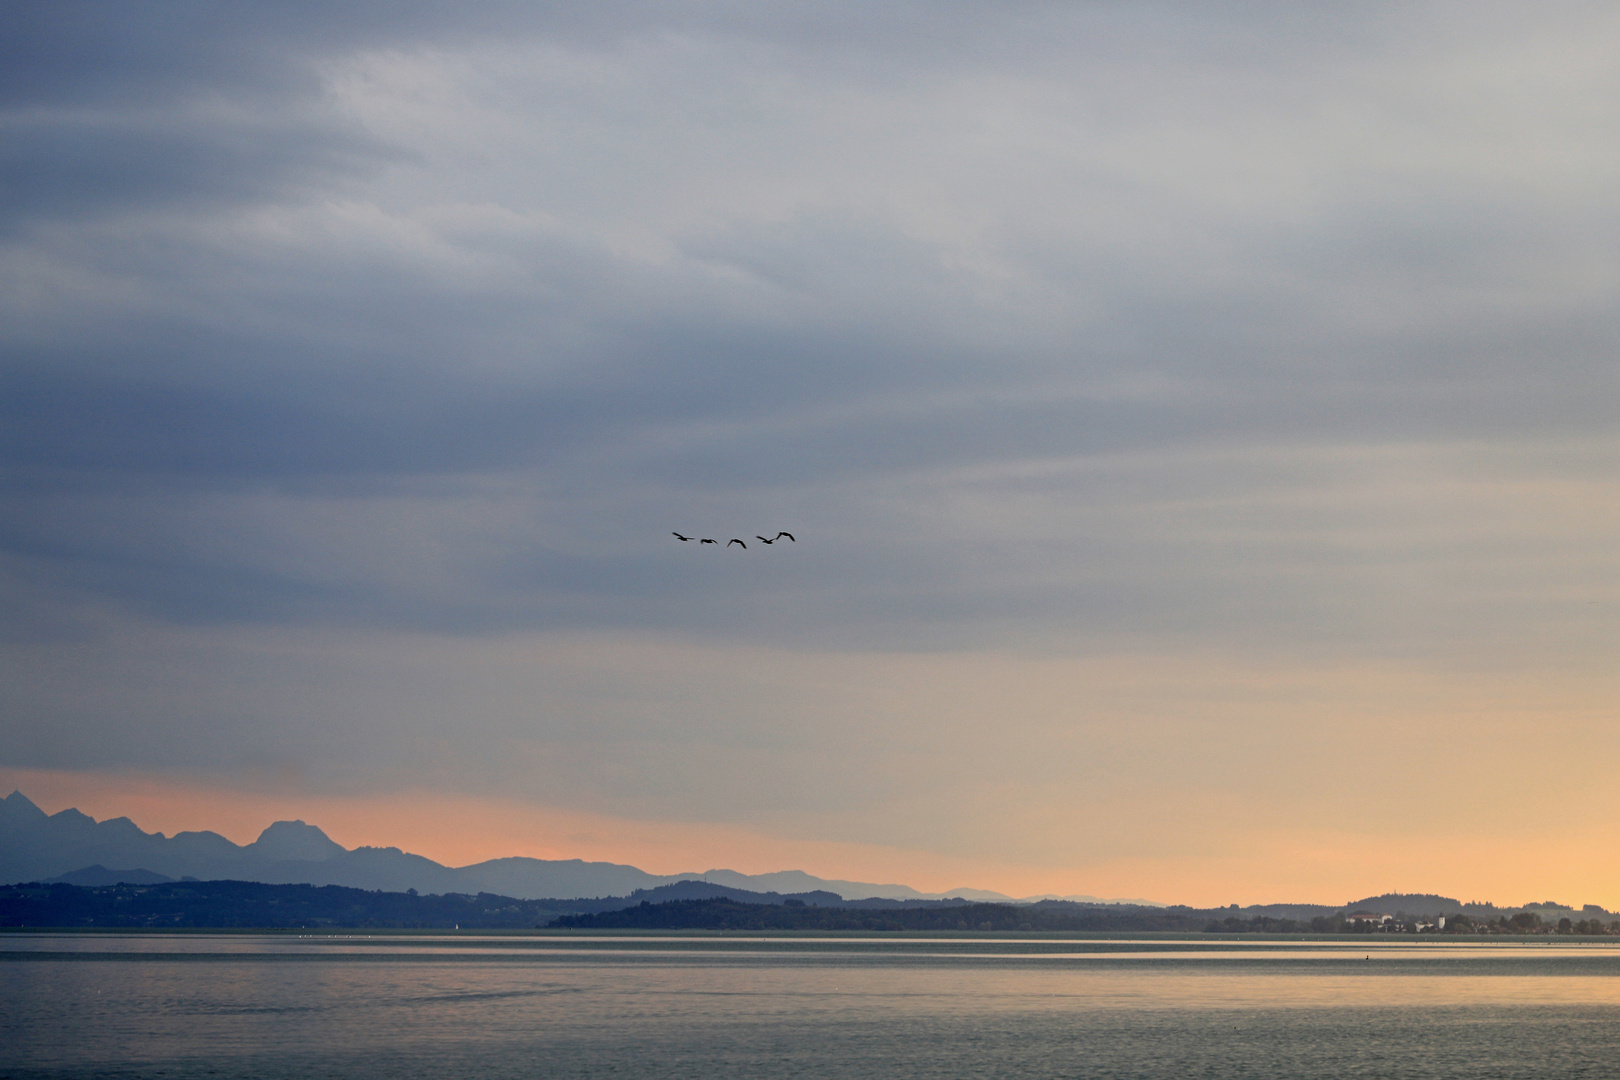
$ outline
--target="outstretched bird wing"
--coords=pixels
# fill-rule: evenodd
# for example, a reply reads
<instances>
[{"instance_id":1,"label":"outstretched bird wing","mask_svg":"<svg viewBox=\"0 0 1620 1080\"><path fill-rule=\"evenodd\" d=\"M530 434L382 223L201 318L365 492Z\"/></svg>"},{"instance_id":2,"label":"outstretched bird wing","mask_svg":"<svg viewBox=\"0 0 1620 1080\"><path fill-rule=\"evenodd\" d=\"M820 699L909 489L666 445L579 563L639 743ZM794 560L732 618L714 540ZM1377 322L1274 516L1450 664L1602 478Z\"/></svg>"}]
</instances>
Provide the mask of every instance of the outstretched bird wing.
<instances>
[{"instance_id":1,"label":"outstretched bird wing","mask_svg":"<svg viewBox=\"0 0 1620 1080\"><path fill-rule=\"evenodd\" d=\"M762 536L756 535L756 539L760 540L763 543L768 545L774 543L774 539L768 539Z\"/></svg>"},{"instance_id":2,"label":"outstretched bird wing","mask_svg":"<svg viewBox=\"0 0 1620 1080\"><path fill-rule=\"evenodd\" d=\"M737 538L732 538L726 546L731 546L731 544L738 544L746 550L747 546L745 542Z\"/></svg>"},{"instance_id":3,"label":"outstretched bird wing","mask_svg":"<svg viewBox=\"0 0 1620 1080\"><path fill-rule=\"evenodd\" d=\"M684 542L693 538L685 536L677 532L672 532L672 534L678 539Z\"/></svg>"},{"instance_id":4,"label":"outstretched bird wing","mask_svg":"<svg viewBox=\"0 0 1620 1080\"><path fill-rule=\"evenodd\" d=\"M780 531L775 539L779 539L785 536L791 541L796 543L796 539L792 534L785 531Z\"/></svg>"},{"instance_id":5,"label":"outstretched bird wing","mask_svg":"<svg viewBox=\"0 0 1620 1080\"><path fill-rule=\"evenodd\" d=\"M718 542L716 540L709 538L703 538L698 541L702 544L715 544Z\"/></svg>"}]
</instances>

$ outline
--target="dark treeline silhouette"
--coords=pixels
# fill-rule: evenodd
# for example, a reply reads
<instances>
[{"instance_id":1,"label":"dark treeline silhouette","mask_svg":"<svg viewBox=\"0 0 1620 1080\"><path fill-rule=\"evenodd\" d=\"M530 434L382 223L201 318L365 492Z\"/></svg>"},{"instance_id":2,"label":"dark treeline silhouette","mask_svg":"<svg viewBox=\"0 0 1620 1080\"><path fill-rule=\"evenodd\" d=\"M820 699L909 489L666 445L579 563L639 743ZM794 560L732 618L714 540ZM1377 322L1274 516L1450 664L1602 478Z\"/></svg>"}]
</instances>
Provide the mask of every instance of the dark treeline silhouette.
<instances>
[{"instance_id":1,"label":"dark treeline silhouette","mask_svg":"<svg viewBox=\"0 0 1620 1080\"><path fill-rule=\"evenodd\" d=\"M787 895L734 889L700 881L685 881L615 897L525 900L488 893L419 895L415 892L388 892L346 887L217 880L83 886L64 883L40 883L0 886L0 927L217 928L447 928L513 929L541 927L561 915L621 909L648 897L656 901L718 896L739 897L753 902L843 903L838 895L821 891Z\"/></svg>"},{"instance_id":2,"label":"dark treeline silhouette","mask_svg":"<svg viewBox=\"0 0 1620 1080\"><path fill-rule=\"evenodd\" d=\"M1025 905L949 902L882 909L809 906L791 899L780 904L755 904L724 898L647 902L621 910L559 916L552 926L583 929L874 930L1084 931L1332 934L1405 932L1620 935L1620 921L1560 919L1555 925L1525 911L1487 924L1460 914L1447 919L1443 929L1434 924L1411 924L1351 918L1342 913L1304 920L1261 915L1246 919L1186 907L1156 908L1121 905L1091 905L1054 901Z\"/></svg>"},{"instance_id":3,"label":"dark treeline silhouette","mask_svg":"<svg viewBox=\"0 0 1620 1080\"><path fill-rule=\"evenodd\" d=\"M456 926L495 929L533 928L557 916L555 904L491 895L388 893L337 886L285 885L230 881L212 881L90 887L61 884L0 886L0 927L120 928L451 928Z\"/></svg>"},{"instance_id":4,"label":"dark treeline silhouette","mask_svg":"<svg viewBox=\"0 0 1620 1080\"><path fill-rule=\"evenodd\" d=\"M1031 904L973 902L958 898L939 900L847 900L825 891L794 894L758 893L700 881L685 881L615 897L524 900L490 893L425 895L344 887L215 880L84 886L58 882L0 886L0 927L121 928L261 928L530 929L535 928L764 930L1185 932L1263 934L1365 934L1384 933L1620 935L1620 920L1548 918L1527 909L1488 918L1459 913L1423 922L1355 910L1307 918L1258 913L1244 917L1230 909L1204 909L1046 900Z\"/></svg>"},{"instance_id":5,"label":"dark treeline silhouette","mask_svg":"<svg viewBox=\"0 0 1620 1080\"><path fill-rule=\"evenodd\" d=\"M881 909L813 906L792 900L772 905L747 903L725 898L642 903L619 911L559 916L552 926L583 929L831 930L842 931L1191 931L1203 929L1208 913L1201 919L1159 908L1130 908L1004 904L994 903L942 903Z\"/></svg>"}]
</instances>

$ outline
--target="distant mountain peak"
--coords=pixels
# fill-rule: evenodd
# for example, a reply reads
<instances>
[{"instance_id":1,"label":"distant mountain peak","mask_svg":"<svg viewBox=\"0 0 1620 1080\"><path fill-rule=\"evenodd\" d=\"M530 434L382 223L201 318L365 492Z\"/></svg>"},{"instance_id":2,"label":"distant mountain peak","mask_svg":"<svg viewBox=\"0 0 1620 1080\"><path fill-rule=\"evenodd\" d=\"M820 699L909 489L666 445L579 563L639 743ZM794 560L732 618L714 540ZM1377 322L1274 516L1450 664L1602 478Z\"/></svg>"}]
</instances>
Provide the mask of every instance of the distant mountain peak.
<instances>
[{"instance_id":1,"label":"distant mountain peak","mask_svg":"<svg viewBox=\"0 0 1620 1080\"><path fill-rule=\"evenodd\" d=\"M110 870L99 863L49 879L46 884L58 883L89 887L129 884L147 885L174 881L172 877L143 869L119 870Z\"/></svg>"},{"instance_id":2,"label":"distant mountain peak","mask_svg":"<svg viewBox=\"0 0 1620 1080\"><path fill-rule=\"evenodd\" d=\"M46 813L18 790L14 790L11 794L0 800L0 805L5 811L7 816L24 817L31 819L43 819L47 817Z\"/></svg>"},{"instance_id":3,"label":"distant mountain peak","mask_svg":"<svg viewBox=\"0 0 1620 1080\"><path fill-rule=\"evenodd\" d=\"M94 826L96 823L94 818L73 807L64 809L50 816L51 820L85 826Z\"/></svg>"},{"instance_id":4,"label":"distant mountain peak","mask_svg":"<svg viewBox=\"0 0 1620 1080\"><path fill-rule=\"evenodd\" d=\"M823 879L798 870L751 875L723 869L672 875L651 874L631 865L578 859L548 860L513 855L454 868L396 847L344 847L302 819L277 821L244 847L214 832L146 833L126 817L99 822L73 808L48 816L19 791L0 800L0 883L52 880L96 882L108 878L221 880L302 883L437 894L486 892L523 899L627 896L638 890L673 885L707 894L715 890L694 886L695 880L756 896L777 894L816 903L835 897L847 899L926 900L947 896L1006 901L1004 894L959 887L946 894L924 894L907 886Z\"/></svg>"},{"instance_id":5,"label":"distant mountain peak","mask_svg":"<svg viewBox=\"0 0 1620 1080\"><path fill-rule=\"evenodd\" d=\"M333 841L319 828L299 820L274 822L263 831L255 842L247 846L246 850L258 857L278 861L323 861L346 853L347 849Z\"/></svg>"}]
</instances>

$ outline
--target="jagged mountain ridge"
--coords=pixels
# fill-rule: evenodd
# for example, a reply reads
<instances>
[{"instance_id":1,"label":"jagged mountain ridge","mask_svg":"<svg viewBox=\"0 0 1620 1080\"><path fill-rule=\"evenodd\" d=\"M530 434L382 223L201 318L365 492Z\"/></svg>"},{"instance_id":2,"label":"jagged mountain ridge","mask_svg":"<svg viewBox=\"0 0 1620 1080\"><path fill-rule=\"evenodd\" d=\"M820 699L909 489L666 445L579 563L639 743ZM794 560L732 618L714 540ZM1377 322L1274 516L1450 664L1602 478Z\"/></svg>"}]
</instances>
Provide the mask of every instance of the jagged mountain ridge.
<instances>
[{"instance_id":1,"label":"jagged mountain ridge","mask_svg":"<svg viewBox=\"0 0 1620 1080\"><path fill-rule=\"evenodd\" d=\"M759 892L798 893L826 891L844 898L928 899L949 896L980 900L1008 900L1005 895L973 888L928 895L903 885L824 880L796 870L754 876L721 869L671 875L650 874L635 867L615 863L506 857L456 868L392 847L343 848L318 828L300 821L275 822L250 844L240 846L215 832L146 833L125 816L98 821L73 808L49 816L19 791L0 800L0 884L67 878L78 883L113 883L107 879L144 872L170 878L231 879L280 884L337 885L394 892L498 894L523 899L620 896L692 879Z\"/></svg>"},{"instance_id":2,"label":"jagged mountain ridge","mask_svg":"<svg viewBox=\"0 0 1620 1080\"><path fill-rule=\"evenodd\" d=\"M73 808L49 816L19 791L0 800L0 884L58 880L82 886L153 883L166 879L239 880L278 884L336 885L391 892L494 894L525 900L640 897L681 882L700 882L755 894L806 895L823 892L850 901L870 898L897 901L955 898L1006 902L1012 898L986 890L964 889L928 894L903 886L822 879L799 870L752 875L722 869L658 876L624 864L507 856L455 869L393 847L344 849L317 827L300 821L275 822L251 844L239 845L214 832L146 833L125 816L98 821ZM1302 919L1359 910L1415 917L1459 912L1486 917L1533 909L1546 918L1612 915L1594 904L1578 909L1548 901L1514 907L1472 902L1434 895L1390 893L1338 905L1268 904L1226 909L1231 915ZM1146 901L1044 896L1019 901L1163 907ZM679 896L722 895L703 890Z\"/></svg>"}]
</instances>

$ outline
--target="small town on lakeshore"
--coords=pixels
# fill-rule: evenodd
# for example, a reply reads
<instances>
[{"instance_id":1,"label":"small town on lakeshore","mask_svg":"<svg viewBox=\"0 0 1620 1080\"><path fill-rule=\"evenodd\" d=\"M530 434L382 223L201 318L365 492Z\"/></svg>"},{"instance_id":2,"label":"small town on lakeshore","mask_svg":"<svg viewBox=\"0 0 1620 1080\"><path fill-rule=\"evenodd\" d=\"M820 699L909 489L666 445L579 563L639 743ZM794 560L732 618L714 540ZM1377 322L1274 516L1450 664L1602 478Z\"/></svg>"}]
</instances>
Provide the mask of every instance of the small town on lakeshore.
<instances>
[{"instance_id":1,"label":"small town on lakeshore","mask_svg":"<svg viewBox=\"0 0 1620 1080\"><path fill-rule=\"evenodd\" d=\"M1552 901L1526 904L1524 910L1509 910L1493 916L1458 913L1427 916L1405 916L1359 909L1330 916L1316 916L1307 921L1256 916L1250 919L1227 918L1210 924L1211 932L1298 932L1350 934L1553 935L1605 936L1620 935L1620 919L1599 906L1588 904L1578 911Z\"/></svg>"}]
</instances>

